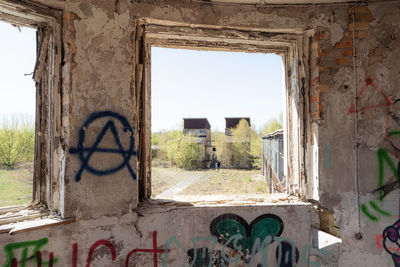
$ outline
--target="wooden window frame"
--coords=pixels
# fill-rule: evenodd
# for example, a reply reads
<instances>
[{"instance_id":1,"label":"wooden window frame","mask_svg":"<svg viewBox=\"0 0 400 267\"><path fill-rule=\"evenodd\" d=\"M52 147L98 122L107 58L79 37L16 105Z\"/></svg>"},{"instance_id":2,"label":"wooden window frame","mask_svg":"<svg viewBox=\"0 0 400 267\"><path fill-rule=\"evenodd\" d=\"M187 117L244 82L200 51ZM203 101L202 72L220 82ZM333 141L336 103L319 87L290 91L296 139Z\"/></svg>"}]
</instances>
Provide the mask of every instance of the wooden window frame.
<instances>
[{"instance_id":1,"label":"wooden window frame","mask_svg":"<svg viewBox=\"0 0 400 267\"><path fill-rule=\"evenodd\" d=\"M61 105L62 101L61 90L61 64L62 54L61 30L62 12L58 10L38 4L23 1L19 2L7 0L0 2L0 20L18 26L23 26L37 29L37 58L33 75L36 87L35 135L34 166L32 196L32 202L26 205L0 208L0 225L27 219L32 219L52 213L61 213L63 202L63 185L62 181L65 163L65 150L62 145L62 127L61 123L62 113ZM21 210L28 210L31 216L19 216Z\"/></svg>"},{"instance_id":2,"label":"wooden window frame","mask_svg":"<svg viewBox=\"0 0 400 267\"><path fill-rule=\"evenodd\" d=\"M317 186L311 182L307 182L307 138L307 133L311 128L310 123L308 95L309 74L309 68L308 64L312 31L271 31L264 29L223 28L210 25L190 25L179 23L142 18L137 23L135 40L136 50L136 63L135 67L137 102L139 138L138 154L139 200L143 201L151 198L151 88L150 80L151 58L151 46L159 47L204 50L232 51L266 53L274 53L282 56L284 65L286 89L285 98L284 138L285 142L285 174L287 178L287 195L295 195L304 199L309 198L313 186Z\"/></svg>"}]
</instances>

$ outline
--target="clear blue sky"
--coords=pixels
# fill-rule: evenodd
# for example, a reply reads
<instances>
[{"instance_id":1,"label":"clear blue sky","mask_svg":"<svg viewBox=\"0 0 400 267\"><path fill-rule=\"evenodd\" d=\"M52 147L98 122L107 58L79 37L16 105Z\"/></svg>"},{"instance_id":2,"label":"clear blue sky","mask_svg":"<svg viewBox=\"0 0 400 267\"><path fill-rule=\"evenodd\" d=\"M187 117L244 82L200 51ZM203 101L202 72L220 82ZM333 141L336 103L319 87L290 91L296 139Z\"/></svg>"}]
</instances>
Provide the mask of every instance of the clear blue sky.
<instances>
[{"instance_id":1,"label":"clear blue sky","mask_svg":"<svg viewBox=\"0 0 400 267\"><path fill-rule=\"evenodd\" d=\"M225 117L249 117L258 130L270 119L278 117L280 112L283 108L283 69L282 58L274 54L209 51L202 51L152 47L151 78L152 118L152 132L157 132L164 129L180 128L184 118L206 117L211 125L211 130L225 131Z\"/></svg>"},{"instance_id":2,"label":"clear blue sky","mask_svg":"<svg viewBox=\"0 0 400 267\"><path fill-rule=\"evenodd\" d=\"M32 75L23 75L33 73L36 57L36 30L34 29L23 27L20 32L17 27L14 27L10 24L0 21L0 36L2 36L0 44L0 121L5 116L18 113L26 114L30 114L32 119L34 117L35 109L36 93L35 84L32 79Z\"/></svg>"},{"instance_id":3,"label":"clear blue sky","mask_svg":"<svg viewBox=\"0 0 400 267\"><path fill-rule=\"evenodd\" d=\"M207 117L213 129L223 131L225 126L225 117L250 117L257 130L261 128L265 122L278 116L283 106L282 58L273 54L187 50L153 47L152 52L151 88L152 100L152 132L164 129L180 128L184 118ZM35 29L23 27L20 32L18 28L0 21L0 33L3 37L0 46L0 120L5 115L20 113L33 115L35 111L35 87L31 75L23 75L33 73L36 56L36 34Z\"/></svg>"}]
</instances>

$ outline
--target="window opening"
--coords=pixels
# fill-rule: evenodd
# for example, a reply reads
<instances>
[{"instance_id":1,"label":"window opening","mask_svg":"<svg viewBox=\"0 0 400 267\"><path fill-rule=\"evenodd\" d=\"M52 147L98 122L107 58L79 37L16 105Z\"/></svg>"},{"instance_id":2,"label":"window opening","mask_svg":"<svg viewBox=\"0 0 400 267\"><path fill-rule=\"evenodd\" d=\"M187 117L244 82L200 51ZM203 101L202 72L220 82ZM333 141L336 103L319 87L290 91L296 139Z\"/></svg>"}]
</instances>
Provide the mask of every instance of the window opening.
<instances>
[{"instance_id":1,"label":"window opening","mask_svg":"<svg viewBox=\"0 0 400 267\"><path fill-rule=\"evenodd\" d=\"M196 197L212 196L216 198L252 196L266 197L277 188L282 190L285 185L283 167L284 156L283 135L281 145L267 151L269 140L284 128L284 86L282 57L275 54L191 50L159 47L152 46L151 51L151 144L152 153L151 188L153 198L183 200ZM271 187L272 182L279 183L281 187Z\"/></svg>"},{"instance_id":2,"label":"window opening","mask_svg":"<svg viewBox=\"0 0 400 267\"><path fill-rule=\"evenodd\" d=\"M32 199L34 164L36 92L35 83L32 78L34 68L36 60L36 30L31 28L25 27L14 26L8 23L0 21L0 31L2 38L0 53L0 156L0 207L14 206L29 203Z\"/></svg>"}]
</instances>

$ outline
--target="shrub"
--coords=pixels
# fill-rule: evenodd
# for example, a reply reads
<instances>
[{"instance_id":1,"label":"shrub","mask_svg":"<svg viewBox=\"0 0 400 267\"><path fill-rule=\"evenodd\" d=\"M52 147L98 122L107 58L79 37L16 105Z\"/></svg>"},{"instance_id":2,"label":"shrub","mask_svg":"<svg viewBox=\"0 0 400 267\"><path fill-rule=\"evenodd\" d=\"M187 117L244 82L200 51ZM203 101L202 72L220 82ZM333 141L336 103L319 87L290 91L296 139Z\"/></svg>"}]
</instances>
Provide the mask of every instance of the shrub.
<instances>
[{"instance_id":1,"label":"shrub","mask_svg":"<svg viewBox=\"0 0 400 267\"><path fill-rule=\"evenodd\" d=\"M15 116L5 119L0 123L0 166L8 168L15 168L17 164L28 161L32 161L34 156L34 140L35 136L34 131L34 126L32 122L26 117L21 115Z\"/></svg>"},{"instance_id":2,"label":"shrub","mask_svg":"<svg viewBox=\"0 0 400 267\"><path fill-rule=\"evenodd\" d=\"M201 145L196 142L196 137L187 135L180 138L179 148L176 155L176 163L179 168L190 169L197 169L202 168L202 160L204 152Z\"/></svg>"}]
</instances>

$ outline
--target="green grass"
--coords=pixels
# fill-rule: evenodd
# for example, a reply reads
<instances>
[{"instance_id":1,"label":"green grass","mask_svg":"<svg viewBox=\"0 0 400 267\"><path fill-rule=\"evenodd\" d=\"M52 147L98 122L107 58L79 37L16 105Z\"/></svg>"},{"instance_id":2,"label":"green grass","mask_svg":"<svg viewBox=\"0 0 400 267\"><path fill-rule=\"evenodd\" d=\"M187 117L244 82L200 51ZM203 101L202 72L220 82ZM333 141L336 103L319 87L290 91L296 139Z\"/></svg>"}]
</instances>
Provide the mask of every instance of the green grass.
<instances>
[{"instance_id":1,"label":"green grass","mask_svg":"<svg viewBox=\"0 0 400 267\"><path fill-rule=\"evenodd\" d=\"M217 170L209 170L209 174L208 178L197 183L191 185L187 188L180 194L185 195L201 195L224 194L268 194L268 189L267 184L265 180L257 179L255 178L260 174L260 170L245 170L223 169Z\"/></svg>"},{"instance_id":2,"label":"green grass","mask_svg":"<svg viewBox=\"0 0 400 267\"><path fill-rule=\"evenodd\" d=\"M174 168L152 167L152 196L159 194L175 185L179 182L184 180L194 175L200 175L201 179L197 182L191 185L178 194L180 195L202 195L225 194L268 194L268 189L267 184L262 176L260 170L240 170L232 169L204 170L190 171Z\"/></svg>"},{"instance_id":3,"label":"green grass","mask_svg":"<svg viewBox=\"0 0 400 267\"><path fill-rule=\"evenodd\" d=\"M29 163L13 170L9 169L0 169L0 207L19 205L27 203L32 200L32 191L33 163Z\"/></svg>"}]
</instances>

